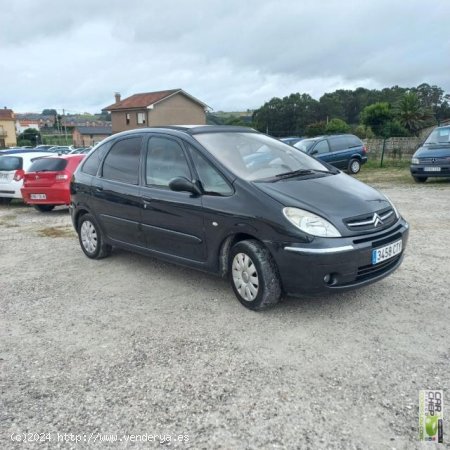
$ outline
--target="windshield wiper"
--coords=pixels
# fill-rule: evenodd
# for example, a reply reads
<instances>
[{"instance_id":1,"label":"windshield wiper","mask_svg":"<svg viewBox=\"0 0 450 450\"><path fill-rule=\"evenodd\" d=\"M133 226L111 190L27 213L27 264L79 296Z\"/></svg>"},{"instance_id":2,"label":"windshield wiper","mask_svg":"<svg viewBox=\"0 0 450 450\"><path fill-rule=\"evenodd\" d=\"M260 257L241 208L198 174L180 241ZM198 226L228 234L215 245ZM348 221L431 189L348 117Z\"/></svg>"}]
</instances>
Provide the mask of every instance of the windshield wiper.
<instances>
[{"instance_id":1,"label":"windshield wiper","mask_svg":"<svg viewBox=\"0 0 450 450\"><path fill-rule=\"evenodd\" d=\"M332 175L338 172L327 171L325 170L309 169L301 169L299 170L291 171L278 174L267 178L256 179L252 181L269 182L275 182L283 179L294 178L292 177L312 175L317 173L321 173L331 175Z\"/></svg>"},{"instance_id":2,"label":"windshield wiper","mask_svg":"<svg viewBox=\"0 0 450 450\"><path fill-rule=\"evenodd\" d=\"M275 178L280 179L288 178L298 176L304 175L308 175L314 173L314 171L310 169L300 169L298 170L286 172L279 174L275 175Z\"/></svg>"}]
</instances>

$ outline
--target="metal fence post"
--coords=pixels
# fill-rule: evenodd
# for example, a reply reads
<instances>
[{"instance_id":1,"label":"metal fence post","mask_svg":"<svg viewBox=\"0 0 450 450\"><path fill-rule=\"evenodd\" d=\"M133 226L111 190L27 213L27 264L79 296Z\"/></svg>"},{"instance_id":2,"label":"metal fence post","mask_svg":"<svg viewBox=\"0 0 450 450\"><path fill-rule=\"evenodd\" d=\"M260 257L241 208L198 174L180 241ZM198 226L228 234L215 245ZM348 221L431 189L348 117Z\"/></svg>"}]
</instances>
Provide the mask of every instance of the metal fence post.
<instances>
[{"instance_id":1,"label":"metal fence post","mask_svg":"<svg viewBox=\"0 0 450 450\"><path fill-rule=\"evenodd\" d=\"M383 141L382 156L381 154L380 169L383 165L384 156L386 144L386 139L385 137Z\"/></svg>"}]
</instances>

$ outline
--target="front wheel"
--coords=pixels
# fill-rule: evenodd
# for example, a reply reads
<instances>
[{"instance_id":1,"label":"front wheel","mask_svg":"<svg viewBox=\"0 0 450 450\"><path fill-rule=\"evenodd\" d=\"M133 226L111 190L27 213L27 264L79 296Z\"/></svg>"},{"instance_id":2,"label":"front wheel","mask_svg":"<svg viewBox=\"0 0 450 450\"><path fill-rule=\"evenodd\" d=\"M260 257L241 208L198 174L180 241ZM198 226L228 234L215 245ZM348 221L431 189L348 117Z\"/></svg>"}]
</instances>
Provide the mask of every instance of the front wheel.
<instances>
[{"instance_id":1,"label":"front wheel","mask_svg":"<svg viewBox=\"0 0 450 450\"><path fill-rule=\"evenodd\" d=\"M79 241L82 249L86 256L92 259L100 259L106 257L111 253L112 247L104 242L104 239L101 231L94 218L91 214L84 214L79 221L78 228Z\"/></svg>"},{"instance_id":2,"label":"front wheel","mask_svg":"<svg viewBox=\"0 0 450 450\"><path fill-rule=\"evenodd\" d=\"M234 293L243 306L253 310L260 310L277 303L281 297L281 284L276 265L268 249L259 242L255 240L245 240L234 245L231 250L229 272L231 276L231 282Z\"/></svg>"},{"instance_id":3,"label":"front wheel","mask_svg":"<svg viewBox=\"0 0 450 450\"><path fill-rule=\"evenodd\" d=\"M428 177L421 177L413 176L415 182L419 183L423 183L426 182L427 178Z\"/></svg>"},{"instance_id":4,"label":"front wheel","mask_svg":"<svg viewBox=\"0 0 450 450\"><path fill-rule=\"evenodd\" d=\"M360 171L361 167L361 162L357 159L351 159L348 166L348 171L353 174L357 174Z\"/></svg>"},{"instance_id":5,"label":"front wheel","mask_svg":"<svg viewBox=\"0 0 450 450\"><path fill-rule=\"evenodd\" d=\"M37 211L42 212L48 212L52 211L55 207L55 205L34 205L34 207Z\"/></svg>"}]
</instances>

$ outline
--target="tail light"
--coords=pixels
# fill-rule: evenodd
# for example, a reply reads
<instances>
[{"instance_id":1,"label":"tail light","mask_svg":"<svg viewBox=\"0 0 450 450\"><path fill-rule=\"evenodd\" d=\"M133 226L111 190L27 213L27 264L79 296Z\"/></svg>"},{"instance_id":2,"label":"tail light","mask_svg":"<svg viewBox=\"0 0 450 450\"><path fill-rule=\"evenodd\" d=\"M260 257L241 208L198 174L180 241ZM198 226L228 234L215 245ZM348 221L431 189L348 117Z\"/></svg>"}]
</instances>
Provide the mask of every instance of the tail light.
<instances>
[{"instance_id":1,"label":"tail light","mask_svg":"<svg viewBox=\"0 0 450 450\"><path fill-rule=\"evenodd\" d=\"M67 178L69 178L67 174L57 174L55 178L57 182L58 181L65 181L69 179Z\"/></svg>"},{"instance_id":2,"label":"tail light","mask_svg":"<svg viewBox=\"0 0 450 450\"><path fill-rule=\"evenodd\" d=\"M367 152L367 147L365 146L363 146L362 151L363 154L365 155Z\"/></svg>"},{"instance_id":3,"label":"tail light","mask_svg":"<svg viewBox=\"0 0 450 450\"><path fill-rule=\"evenodd\" d=\"M25 171L21 169L18 170L17 169L14 175L13 180L17 182L22 180L23 178L24 180L25 172Z\"/></svg>"}]
</instances>

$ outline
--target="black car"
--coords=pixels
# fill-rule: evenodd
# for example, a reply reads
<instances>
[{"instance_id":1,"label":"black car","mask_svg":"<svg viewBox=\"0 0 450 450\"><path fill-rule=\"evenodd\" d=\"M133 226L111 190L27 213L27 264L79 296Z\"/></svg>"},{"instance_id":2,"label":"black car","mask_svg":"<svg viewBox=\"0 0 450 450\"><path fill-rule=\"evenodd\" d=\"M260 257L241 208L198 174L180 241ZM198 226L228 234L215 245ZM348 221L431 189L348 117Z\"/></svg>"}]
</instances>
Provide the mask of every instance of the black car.
<instances>
[{"instance_id":1,"label":"black car","mask_svg":"<svg viewBox=\"0 0 450 450\"><path fill-rule=\"evenodd\" d=\"M450 177L450 126L436 127L430 134L421 147L416 151L411 160L410 171L412 176L416 182L421 183L425 182L430 177Z\"/></svg>"},{"instance_id":2,"label":"black car","mask_svg":"<svg viewBox=\"0 0 450 450\"><path fill-rule=\"evenodd\" d=\"M362 165L367 162L367 153L365 145L357 136L349 134L340 135L320 136L312 138L305 138L291 145L308 154L326 162L342 170L348 171L350 173L355 174L359 172Z\"/></svg>"},{"instance_id":3,"label":"black car","mask_svg":"<svg viewBox=\"0 0 450 450\"><path fill-rule=\"evenodd\" d=\"M376 190L305 154L280 141L247 128L219 126L174 127L132 130L111 136L95 147L75 173L71 185L72 200L71 215L83 251L90 258L106 257L115 246L159 257L168 261L229 277L235 294L241 303L251 309L259 309L278 302L282 294L318 294L341 291L366 285L387 276L401 265L408 236L408 225L388 199ZM255 159L266 162L254 165ZM264 158L254 157L263 154Z\"/></svg>"}]
</instances>

